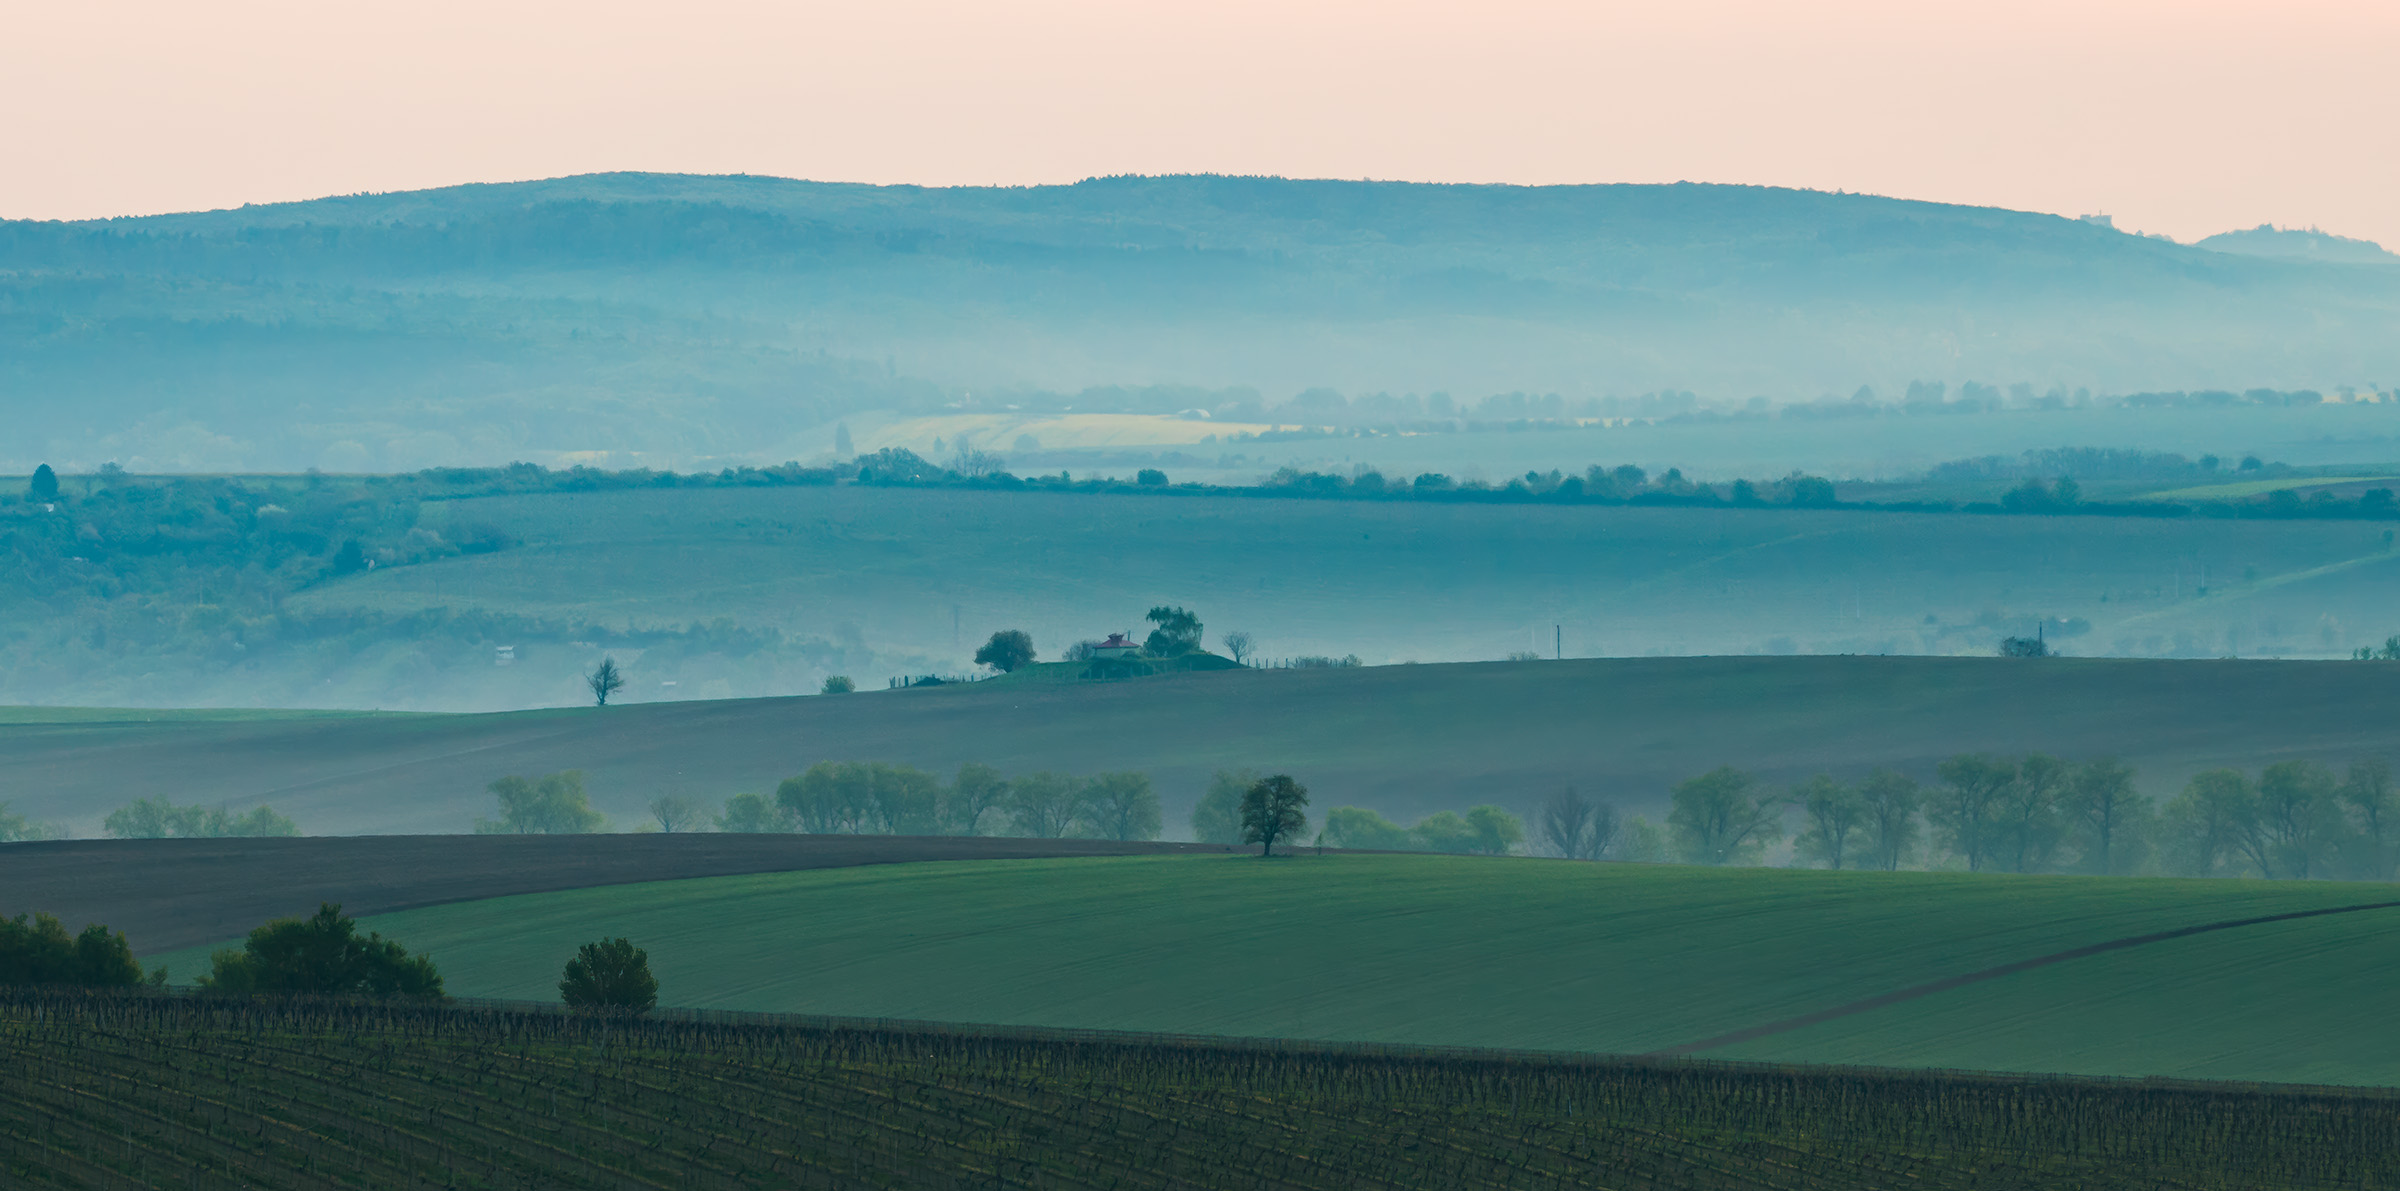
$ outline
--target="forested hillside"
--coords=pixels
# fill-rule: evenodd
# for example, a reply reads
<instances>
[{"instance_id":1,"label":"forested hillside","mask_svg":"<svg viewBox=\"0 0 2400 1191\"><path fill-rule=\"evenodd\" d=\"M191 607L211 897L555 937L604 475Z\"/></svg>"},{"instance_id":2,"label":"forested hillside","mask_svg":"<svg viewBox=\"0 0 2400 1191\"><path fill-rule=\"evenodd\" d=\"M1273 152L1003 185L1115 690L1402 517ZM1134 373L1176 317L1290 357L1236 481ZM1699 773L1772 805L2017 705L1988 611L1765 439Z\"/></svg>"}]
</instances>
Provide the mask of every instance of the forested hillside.
<instances>
[{"instance_id":1,"label":"forested hillside","mask_svg":"<svg viewBox=\"0 0 2400 1191\"><path fill-rule=\"evenodd\" d=\"M386 469L531 459L687 466L694 460L772 462L830 451L829 423L847 413L1032 406L1149 413L1232 406L1267 416L1302 391L1443 394L1461 403L1515 391L1670 410L1705 400L1811 400L1873 386L1894 399L1915 380L2112 391L2370 386L2399 370L2400 269L2215 253L2040 214L1729 185L1501 187L1210 177L1096 179L1068 187L933 189L626 173L91 223L0 222L0 386L17 418L0 470L120 461L139 470Z\"/></svg>"}]
</instances>

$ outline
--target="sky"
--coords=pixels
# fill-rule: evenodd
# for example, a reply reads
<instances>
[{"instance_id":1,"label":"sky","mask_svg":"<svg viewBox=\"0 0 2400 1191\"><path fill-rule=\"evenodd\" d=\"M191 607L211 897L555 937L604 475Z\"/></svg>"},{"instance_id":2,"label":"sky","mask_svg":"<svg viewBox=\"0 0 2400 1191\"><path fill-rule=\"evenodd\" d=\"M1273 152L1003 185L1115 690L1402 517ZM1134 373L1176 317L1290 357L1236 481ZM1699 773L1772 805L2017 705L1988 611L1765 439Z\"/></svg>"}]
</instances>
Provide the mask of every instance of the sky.
<instances>
[{"instance_id":1,"label":"sky","mask_svg":"<svg viewBox=\"0 0 2400 1191\"><path fill-rule=\"evenodd\" d=\"M1217 0L1171 4L1142 0L881 0L847 3L389 0L10 0L0 63L0 218L91 218L620 169L761 174L876 183L1037 184L1115 173L1201 172L1512 183L1703 181L1784 185L2114 218L2120 227L2186 239L2267 222L2400 243L2400 4L2390 0L1692 0L1639 4L1602 0Z\"/></svg>"}]
</instances>

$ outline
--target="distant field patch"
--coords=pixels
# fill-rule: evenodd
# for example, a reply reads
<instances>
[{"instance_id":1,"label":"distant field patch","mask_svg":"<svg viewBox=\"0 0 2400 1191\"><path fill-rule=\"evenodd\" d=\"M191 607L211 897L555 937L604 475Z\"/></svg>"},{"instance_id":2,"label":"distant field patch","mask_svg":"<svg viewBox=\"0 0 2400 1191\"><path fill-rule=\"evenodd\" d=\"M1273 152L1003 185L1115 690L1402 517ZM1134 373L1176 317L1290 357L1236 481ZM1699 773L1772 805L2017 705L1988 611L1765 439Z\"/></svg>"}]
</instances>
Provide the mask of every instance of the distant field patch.
<instances>
[{"instance_id":1,"label":"distant field patch","mask_svg":"<svg viewBox=\"0 0 2400 1191\"><path fill-rule=\"evenodd\" d=\"M1016 450L1019 438L1031 435L1040 451L1138 446L1183 446L1229 439L1236 435L1298 428L1293 424L1224 423L1169 415L1103 414L1061 414L1017 415L1002 413L905 418L876 425L857 434L854 442L860 452L903 447L940 462L966 445L1004 455Z\"/></svg>"},{"instance_id":2,"label":"distant field patch","mask_svg":"<svg viewBox=\"0 0 2400 1191\"><path fill-rule=\"evenodd\" d=\"M379 915L366 924L436 956L456 994L553 999L560 965L581 941L622 934L649 948L665 1002L684 1006L1233 1035L1643 1053L2076 946L2206 922L2388 899L2389 889L2366 886L1708 869L1411 856L1302 856L1271 864L1240 856L962 862L710 879L542 894ZM1765 1054L1790 1061L1930 1063L1953 1057L2003 1069L2400 1084L2400 1022L2382 1010L2400 914L2367 912L2239 933L2043 970L2014 1001L1979 987L1981 1014L1935 1002L1894 1014L1888 1031L1863 1018L1825 1036L1777 1038ZM1937 1011L1984 1022L1981 1032L1937 1029ZM197 948L165 959L188 976L205 957ZM2356 949L2342 962L2307 962L2327 949ZM2075 1026L2091 1013L2112 1024Z\"/></svg>"},{"instance_id":3,"label":"distant field patch","mask_svg":"<svg viewBox=\"0 0 2400 1191\"><path fill-rule=\"evenodd\" d=\"M2317 476L2206 485L2149 493L2142 499L2155 500L2228 500L2259 496L2277 491L2316 489L2394 479L2389 476Z\"/></svg>"}]
</instances>

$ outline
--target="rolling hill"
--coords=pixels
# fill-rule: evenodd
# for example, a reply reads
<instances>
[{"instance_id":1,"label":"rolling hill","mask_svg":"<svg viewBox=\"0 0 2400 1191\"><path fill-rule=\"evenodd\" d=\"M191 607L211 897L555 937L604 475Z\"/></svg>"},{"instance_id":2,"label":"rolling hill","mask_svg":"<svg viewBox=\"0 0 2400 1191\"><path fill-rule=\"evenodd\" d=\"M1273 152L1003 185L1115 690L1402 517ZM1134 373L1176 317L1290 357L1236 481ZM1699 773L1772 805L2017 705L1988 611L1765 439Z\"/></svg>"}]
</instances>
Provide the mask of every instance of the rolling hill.
<instances>
[{"instance_id":1,"label":"rolling hill","mask_svg":"<svg viewBox=\"0 0 2400 1191\"><path fill-rule=\"evenodd\" d=\"M1885 765L1928 777L1938 759L1974 750L2119 757L2137 769L2143 788L2167 796L2199 769L2305 757L2334 764L2400 752L2400 730L2385 711L2400 692L2400 668L2385 663L1956 658L1800 657L1623 659L1190 673L1123 682L1040 684L999 681L826 697L660 703L475 715L221 716L15 712L0 727L0 762L17 813L93 832L106 811L140 796L244 807L268 802L314 833L462 832L493 807L484 785L502 775L584 769L599 808L634 823L649 800L670 791L710 800L762 790L820 760L884 760L948 772L970 760L1010 773L1142 770L1156 781L1174 831L1218 767L1289 771L1311 786L1317 808L1357 803L1402 819L1492 801L1527 813L1564 784L1655 815L1672 783L1727 763L1782 784L1822 771L1853 778Z\"/></svg>"},{"instance_id":2,"label":"rolling hill","mask_svg":"<svg viewBox=\"0 0 2400 1191\"><path fill-rule=\"evenodd\" d=\"M1710 869L1514 859L1302 854L1277 862L1234 856L947 862L705 879L536 894L378 915L367 924L437 958L452 993L542 1000L552 996L562 962L590 938L627 935L650 951L665 1003L691 1007L1197 1034L1638 1054L1674 1050L1736 1031L2070 949L2211 923L2364 905L2382 908L2242 926L2075 959L1699 1054L1785 1061L2325 1083L2400 1084L2400 1037L2379 993L2400 970L2400 893L2381 885ZM205 965L204 947L158 957L186 975Z\"/></svg>"},{"instance_id":3,"label":"rolling hill","mask_svg":"<svg viewBox=\"0 0 2400 1191\"><path fill-rule=\"evenodd\" d=\"M1916 378L2106 390L2341 386L2391 375L2400 271L2209 252L2048 215L1736 185L1510 187L1213 177L1107 178L1036 188L872 187L765 178L611 174L88 223L0 222L0 386L21 418L0 470L123 460L138 470L383 470L524 458L688 465L701 460L779 461L829 450L836 419L866 409L923 414L1039 401L1058 412L1172 414L1192 407L1271 406L1314 386L1349 392L1667 397L1653 412L1688 410L1693 389L1723 401L1812 399L1872 385L1895 397Z\"/></svg>"}]
</instances>

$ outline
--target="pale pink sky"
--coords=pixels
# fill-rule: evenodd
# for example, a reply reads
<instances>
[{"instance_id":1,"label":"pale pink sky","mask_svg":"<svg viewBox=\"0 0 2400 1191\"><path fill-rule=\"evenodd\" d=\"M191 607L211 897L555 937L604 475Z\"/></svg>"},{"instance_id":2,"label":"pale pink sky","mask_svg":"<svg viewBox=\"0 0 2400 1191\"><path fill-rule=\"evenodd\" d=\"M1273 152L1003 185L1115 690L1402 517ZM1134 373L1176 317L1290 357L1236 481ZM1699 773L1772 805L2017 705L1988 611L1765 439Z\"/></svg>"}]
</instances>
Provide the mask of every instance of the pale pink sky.
<instances>
[{"instance_id":1,"label":"pale pink sky","mask_svg":"<svg viewBox=\"0 0 2400 1191\"><path fill-rule=\"evenodd\" d=\"M2400 242L2400 0L1891 0L1618 2L1285 0L803 3L437 0L406 4L307 0L17 0L0 10L0 216L68 219L619 169L767 174L869 182L1038 183L1109 173L1218 172L1522 183L1703 180L1839 189L2074 214L2109 212L2125 227L2189 238L2268 221Z\"/></svg>"}]
</instances>

